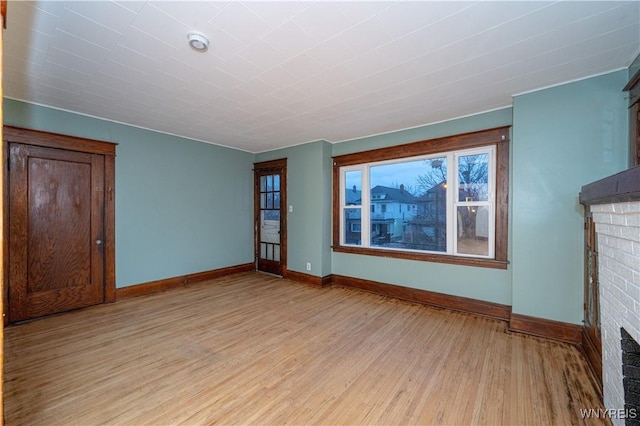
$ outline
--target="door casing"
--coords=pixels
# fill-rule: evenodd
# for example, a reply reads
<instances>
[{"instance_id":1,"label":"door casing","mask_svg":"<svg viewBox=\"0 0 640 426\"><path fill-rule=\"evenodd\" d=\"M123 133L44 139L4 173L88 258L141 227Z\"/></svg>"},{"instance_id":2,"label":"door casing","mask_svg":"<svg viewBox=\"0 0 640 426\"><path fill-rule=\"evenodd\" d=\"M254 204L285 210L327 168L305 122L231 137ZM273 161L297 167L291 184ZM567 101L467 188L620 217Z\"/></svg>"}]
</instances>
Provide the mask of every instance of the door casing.
<instances>
[{"instance_id":1,"label":"door casing","mask_svg":"<svg viewBox=\"0 0 640 426\"><path fill-rule=\"evenodd\" d=\"M113 143L27 129L10 126L3 126L3 154L5 159L9 158L8 151L11 143L15 143L87 153L104 155L104 210L103 214L104 228L103 250L104 254L104 303L111 303L116 301L115 272L115 152L117 144ZM4 323L7 324L9 320L9 288L11 284L9 280L9 226L4 226L3 231L3 279L6 284L3 290ZM3 213L5 224L10 222L8 205L9 189L8 161L3 161L3 200L4 204Z\"/></svg>"},{"instance_id":2,"label":"door casing","mask_svg":"<svg viewBox=\"0 0 640 426\"><path fill-rule=\"evenodd\" d=\"M256 270L282 276L286 276L287 266L287 159L278 159L254 164L254 220L255 264ZM279 203L280 217L280 242L279 246L280 250L279 261L261 259L261 232L260 177L267 175L275 175L276 174L280 175L280 199Z\"/></svg>"}]
</instances>

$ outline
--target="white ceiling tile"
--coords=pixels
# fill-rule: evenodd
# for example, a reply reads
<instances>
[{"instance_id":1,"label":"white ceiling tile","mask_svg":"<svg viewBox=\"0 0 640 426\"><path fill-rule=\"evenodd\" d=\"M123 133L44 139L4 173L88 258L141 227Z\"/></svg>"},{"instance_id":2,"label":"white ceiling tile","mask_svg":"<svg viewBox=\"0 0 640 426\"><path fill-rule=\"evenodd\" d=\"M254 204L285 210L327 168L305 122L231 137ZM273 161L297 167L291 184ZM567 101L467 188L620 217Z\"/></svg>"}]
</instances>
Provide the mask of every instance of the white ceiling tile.
<instances>
[{"instance_id":1,"label":"white ceiling tile","mask_svg":"<svg viewBox=\"0 0 640 426\"><path fill-rule=\"evenodd\" d=\"M393 37L400 37L424 27L428 26L464 9L471 6L471 2L458 1L450 2L417 2L399 2L390 7L378 16L385 28Z\"/></svg>"},{"instance_id":2,"label":"white ceiling tile","mask_svg":"<svg viewBox=\"0 0 640 426\"><path fill-rule=\"evenodd\" d=\"M55 16L59 15L64 7L64 2L60 1L56 1L36 0L38 1L11 2L11 13L13 13L18 3L25 3L30 5L33 7L48 13Z\"/></svg>"},{"instance_id":3,"label":"white ceiling tile","mask_svg":"<svg viewBox=\"0 0 640 426\"><path fill-rule=\"evenodd\" d=\"M201 79L205 82L214 86L221 89L229 89L234 87L242 83L242 81L234 76L219 69L217 68L207 70L202 74Z\"/></svg>"},{"instance_id":4,"label":"white ceiling tile","mask_svg":"<svg viewBox=\"0 0 640 426\"><path fill-rule=\"evenodd\" d=\"M392 63L397 65L412 59L426 55L428 52L425 51L415 39L416 35L410 35L412 36L405 37L391 41L390 43L380 46L375 51L387 58Z\"/></svg>"},{"instance_id":5,"label":"white ceiling tile","mask_svg":"<svg viewBox=\"0 0 640 426\"><path fill-rule=\"evenodd\" d=\"M185 87L189 87L189 82L188 77L184 76L178 76L167 72L157 71L152 76L153 82L161 87L165 87L172 91L178 91ZM174 96L169 96L172 102L176 100Z\"/></svg>"},{"instance_id":6,"label":"white ceiling tile","mask_svg":"<svg viewBox=\"0 0 640 426\"><path fill-rule=\"evenodd\" d=\"M100 63L89 60L81 56L78 56L64 51L54 47L52 47L47 54L47 60L60 66L64 66L76 70L85 74L92 75L96 73L100 66Z\"/></svg>"},{"instance_id":7,"label":"white ceiling tile","mask_svg":"<svg viewBox=\"0 0 640 426\"><path fill-rule=\"evenodd\" d=\"M238 109L242 107L243 102L237 98L232 92L234 91L229 91L224 95L216 98L215 102L226 109L233 111L233 115L236 116L238 113Z\"/></svg>"},{"instance_id":8,"label":"white ceiling tile","mask_svg":"<svg viewBox=\"0 0 640 426\"><path fill-rule=\"evenodd\" d=\"M297 82L292 85L292 88L296 90L304 96L301 97L307 98L311 98L318 102L318 105L320 105L320 101L324 99L331 99L325 94L329 87L321 80L316 77L309 77L305 79Z\"/></svg>"},{"instance_id":9,"label":"white ceiling tile","mask_svg":"<svg viewBox=\"0 0 640 426\"><path fill-rule=\"evenodd\" d=\"M22 62L31 63L40 66L44 65L44 64L47 59L47 52L39 50L25 48L25 45L19 43L15 43L11 40L3 40L5 58L10 58L10 60L5 60L4 66L9 66L14 65L15 62Z\"/></svg>"},{"instance_id":10,"label":"white ceiling tile","mask_svg":"<svg viewBox=\"0 0 640 426\"><path fill-rule=\"evenodd\" d=\"M16 13L21 14L20 19L27 19L31 20L33 26L37 28L40 33L51 35L55 30L58 24L59 14L53 14L49 12L43 13L39 12L38 4L24 1L26 2L11 2L11 13ZM16 8L17 4L21 4L21 7Z\"/></svg>"},{"instance_id":11,"label":"white ceiling tile","mask_svg":"<svg viewBox=\"0 0 640 426\"><path fill-rule=\"evenodd\" d=\"M398 84L397 80L391 78L383 71L355 80L347 86L340 86L345 92L349 91L353 92L350 96L344 95L344 98L351 98L363 93L375 92L378 93L383 90L391 90L390 88Z\"/></svg>"},{"instance_id":12,"label":"white ceiling tile","mask_svg":"<svg viewBox=\"0 0 640 426\"><path fill-rule=\"evenodd\" d=\"M220 12L221 8L218 4L210 2L196 1L158 1L153 3L153 6L191 29L197 31L202 31L210 20Z\"/></svg>"},{"instance_id":13,"label":"white ceiling tile","mask_svg":"<svg viewBox=\"0 0 640 426\"><path fill-rule=\"evenodd\" d=\"M332 85L328 85L325 94L329 97L335 101L353 97L357 96L361 92L356 89L354 89L352 85L342 85L338 86ZM362 81L361 79L357 82Z\"/></svg>"},{"instance_id":14,"label":"white ceiling tile","mask_svg":"<svg viewBox=\"0 0 640 426\"><path fill-rule=\"evenodd\" d=\"M269 44L290 58L299 55L312 47L315 43L314 41L309 35L293 22L288 22L267 34L264 38Z\"/></svg>"},{"instance_id":15,"label":"white ceiling tile","mask_svg":"<svg viewBox=\"0 0 640 426\"><path fill-rule=\"evenodd\" d=\"M255 100L256 98L253 93L243 89L238 86L232 90L228 91L225 96L231 99L237 103L237 108L245 114L247 113L244 110L245 106Z\"/></svg>"},{"instance_id":16,"label":"white ceiling tile","mask_svg":"<svg viewBox=\"0 0 640 426\"><path fill-rule=\"evenodd\" d=\"M191 77L200 74L200 71L196 68L186 63L179 61L175 57L171 57L165 61L163 61L159 70L158 69L158 73L164 74L168 74L184 82L189 81ZM157 73L153 73L150 77L152 81L157 74Z\"/></svg>"},{"instance_id":17,"label":"white ceiling tile","mask_svg":"<svg viewBox=\"0 0 640 426\"><path fill-rule=\"evenodd\" d=\"M264 81L278 88L285 88L289 86L298 80L295 76L285 70L281 67L276 67L260 74L259 73L259 78Z\"/></svg>"},{"instance_id":18,"label":"white ceiling tile","mask_svg":"<svg viewBox=\"0 0 640 426\"><path fill-rule=\"evenodd\" d=\"M355 53L352 49L347 46L342 39L338 37L334 37L318 45L307 51L307 54L320 63L328 67L334 66L354 57Z\"/></svg>"},{"instance_id":19,"label":"white ceiling tile","mask_svg":"<svg viewBox=\"0 0 640 426\"><path fill-rule=\"evenodd\" d=\"M57 30L50 44L53 47L74 55L82 57L89 61L100 63L102 63L109 53L109 50L91 43L85 40L59 30Z\"/></svg>"},{"instance_id":20,"label":"white ceiling tile","mask_svg":"<svg viewBox=\"0 0 640 426\"><path fill-rule=\"evenodd\" d=\"M329 69L325 71L320 72L317 76L328 85L333 86L339 86L350 83L358 79L360 76L359 74L343 64L341 64Z\"/></svg>"},{"instance_id":21,"label":"white ceiling tile","mask_svg":"<svg viewBox=\"0 0 640 426\"><path fill-rule=\"evenodd\" d=\"M109 59L102 66L100 72L107 74L112 77L127 82L125 81L137 80L145 78L147 74L140 70L113 61Z\"/></svg>"},{"instance_id":22,"label":"white ceiling tile","mask_svg":"<svg viewBox=\"0 0 640 426\"><path fill-rule=\"evenodd\" d=\"M325 67L320 64L308 55L302 54L282 64L283 69L299 79L303 79L312 76L325 69Z\"/></svg>"},{"instance_id":23,"label":"white ceiling tile","mask_svg":"<svg viewBox=\"0 0 640 426\"><path fill-rule=\"evenodd\" d=\"M219 28L246 44L250 44L260 37L267 33L271 28L268 24L242 3L238 2L232 2L227 4L217 16L213 18L210 22Z\"/></svg>"},{"instance_id":24,"label":"white ceiling tile","mask_svg":"<svg viewBox=\"0 0 640 426\"><path fill-rule=\"evenodd\" d=\"M163 89L167 89L161 86L159 82L153 81L149 78L146 78L135 82L131 82L132 87L128 88L123 86L124 90L131 90L136 100L140 99L143 103L145 99L148 100L154 100L148 104L154 104L159 101L162 101L163 95ZM181 90L184 87L180 87Z\"/></svg>"},{"instance_id":25,"label":"white ceiling tile","mask_svg":"<svg viewBox=\"0 0 640 426\"><path fill-rule=\"evenodd\" d=\"M82 92L85 86L84 84L80 84L77 80L65 79L60 78L46 73L43 73L40 78L40 82L42 85L61 89L72 93L79 94Z\"/></svg>"},{"instance_id":26,"label":"white ceiling tile","mask_svg":"<svg viewBox=\"0 0 640 426\"><path fill-rule=\"evenodd\" d=\"M65 3L65 9L110 29L115 32L122 33L127 29L137 15L129 9L124 7L117 3L109 1L72 1Z\"/></svg>"},{"instance_id":27,"label":"white ceiling tile","mask_svg":"<svg viewBox=\"0 0 640 426\"><path fill-rule=\"evenodd\" d=\"M270 84L259 78L254 78L238 86L238 88L252 94L254 99L261 99L270 94L274 92L277 88Z\"/></svg>"},{"instance_id":28,"label":"white ceiling tile","mask_svg":"<svg viewBox=\"0 0 640 426\"><path fill-rule=\"evenodd\" d=\"M136 28L130 27L122 36L119 42L120 45L142 55L144 55L157 61L163 61L172 56L179 49L163 41L157 39L147 34ZM186 35L185 37L185 46L186 44Z\"/></svg>"},{"instance_id":29,"label":"white ceiling tile","mask_svg":"<svg viewBox=\"0 0 640 426\"><path fill-rule=\"evenodd\" d=\"M43 69L43 73L44 73L63 79L77 82L81 84L86 84L92 79L92 75L83 73L79 71L47 61Z\"/></svg>"},{"instance_id":30,"label":"white ceiling tile","mask_svg":"<svg viewBox=\"0 0 640 426\"><path fill-rule=\"evenodd\" d=\"M319 2L313 4L294 18L294 21L298 27L303 28L306 33L317 42L322 42L342 32L352 26L352 25L339 7L339 2Z\"/></svg>"},{"instance_id":31,"label":"white ceiling tile","mask_svg":"<svg viewBox=\"0 0 640 426\"><path fill-rule=\"evenodd\" d=\"M237 55L228 59L218 66L218 69L231 75L242 81L247 81L259 74L262 69Z\"/></svg>"},{"instance_id":32,"label":"white ceiling tile","mask_svg":"<svg viewBox=\"0 0 640 426\"><path fill-rule=\"evenodd\" d=\"M12 79L9 81L15 81L21 83L26 83L38 80L44 68L44 63L40 65L28 62L22 59L3 63L3 72L8 73L2 76L4 80ZM9 70L12 72L11 76L8 75ZM21 77L18 80L17 77Z\"/></svg>"},{"instance_id":33,"label":"white ceiling tile","mask_svg":"<svg viewBox=\"0 0 640 426\"><path fill-rule=\"evenodd\" d=\"M273 28L278 27L286 22L306 8L312 3L308 2L286 1L251 1L245 3L245 6L254 12L258 16Z\"/></svg>"},{"instance_id":34,"label":"white ceiling tile","mask_svg":"<svg viewBox=\"0 0 640 426\"><path fill-rule=\"evenodd\" d=\"M181 47L187 45L187 34L191 29L180 22L170 17L158 9L154 7L152 3L148 1L132 23L133 27L161 41L174 47Z\"/></svg>"},{"instance_id":35,"label":"white ceiling tile","mask_svg":"<svg viewBox=\"0 0 640 426\"><path fill-rule=\"evenodd\" d=\"M281 105L283 101L284 102L291 102L295 100L305 96L303 92L291 86L284 88L278 90L272 94L273 97L278 99L282 102L277 105Z\"/></svg>"},{"instance_id":36,"label":"white ceiling tile","mask_svg":"<svg viewBox=\"0 0 640 426\"><path fill-rule=\"evenodd\" d=\"M380 14L388 8L396 3L395 1L353 1L339 2L339 7L353 26L377 14Z\"/></svg>"},{"instance_id":37,"label":"white ceiling tile","mask_svg":"<svg viewBox=\"0 0 640 426\"><path fill-rule=\"evenodd\" d=\"M95 23L80 15L65 9L60 19L58 29L95 45L109 50L113 48L120 38L121 34L101 25Z\"/></svg>"},{"instance_id":38,"label":"white ceiling tile","mask_svg":"<svg viewBox=\"0 0 640 426\"><path fill-rule=\"evenodd\" d=\"M17 72L3 72L3 79L11 78L13 82L10 88L3 89L3 96L5 97L22 100L27 99L33 99L35 95L35 90L34 86L30 84L30 81L25 79L23 80L21 75Z\"/></svg>"},{"instance_id":39,"label":"white ceiling tile","mask_svg":"<svg viewBox=\"0 0 640 426\"><path fill-rule=\"evenodd\" d=\"M110 53L107 60L138 70L144 74L150 73L160 66L161 62L142 54L121 45L117 45Z\"/></svg>"},{"instance_id":40,"label":"white ceiling tile","mask_svg":"<svg viewBox=\"0 0 640 426\"><path fill-rule=\"evenodd\" d=\"M35 95L38 100L42 102L54 102L60 104L62 108L67 108L68 102L78 95L74 92L72 92L56 86L49 86L45 84L40 84L36 91Z\"/></svg>"},{"instance_id":41,"label":"white ceiling tile","mask_svg":"<svg viewBox=\"0 0 640 426\"><path fill-rule=\"evenodd\" d=\"M349 68L354 72L359 74L361 78L365 77L396 65L385 55L381 54L375 50L373 50L353 58L350 60L343 63L342 65Z\"/></svg>"},{"instance_id":42,"label":"white ceiling tile","mask_svg":"<svg viewBox=\"0 0 640 426\"><path fill-rule=\"evenodd\" d=\"M285 55L281 53L263 40L257 40L257 41L248 46L240 51L238 55L247 60L258 67L262 70L268 70L278 65L286 59Z\"/></svg>"},{"instance_id":43,"label":"white ceiling tile","mask_svg":"<svg viewBox=\"0 0 640 426\"><path fill-rule=\"evenodd\" d=\"M47 52L53 40L53 36L51 35L35 31L31 32L28 32L28 27L23 27L9 31L9 29L5 30L3 40L10 40L17 45L21 45L23 49L32 49Z\"/></svg>"},{"instance_id":44,"label":"white ceiling tile","mask_svg":"<svg viewBox=\"0 0 640 426\"><path fill-rule=\"evenodd\" d=\"M387 43L392 40L392 38L377 18L373 17L349 29L342 34L345 44L354 51L359 53L363 53L378 47L379 45Z\"/></svg>"},{"instance_id":45,"label":"white ceiling tile","mask_svg":"<svg viewBox=\"0 0 640 426\"><path fill-rule=\"evenodd\" d=\"M120 1L115 1L117 4L135 13L139 13L145 5L147 1L127 0L124 0Z\"/></svg>"},{"instance_id":46,"label":"white ceiling tile","mask_svg":"<svg viewBox=\"0 0 640 426\"><path fill-rule=\"evenodd\" d=\"M204 52L198 52L188 47L187 47L173 49L171 57L201 72L205 70L219 66L224 60L220 57L210 51Z\"/></svg>"}]
</instances>

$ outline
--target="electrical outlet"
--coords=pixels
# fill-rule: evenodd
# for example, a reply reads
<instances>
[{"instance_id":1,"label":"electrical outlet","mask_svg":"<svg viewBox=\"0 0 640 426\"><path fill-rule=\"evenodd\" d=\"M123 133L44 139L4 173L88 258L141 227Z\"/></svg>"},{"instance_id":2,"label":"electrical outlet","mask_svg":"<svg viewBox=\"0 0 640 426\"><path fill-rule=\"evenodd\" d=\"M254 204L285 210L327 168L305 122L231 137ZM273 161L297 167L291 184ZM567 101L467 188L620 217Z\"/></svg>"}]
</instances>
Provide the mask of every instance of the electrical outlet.
<instances>
[{"instance_id":1,"label":"electrical outlet","mask_svg":"<svg viewBox=\"0 0 640 426\"><path fill-rule=\"evenodd\" d=\"M306 270L309 271L311 271L311 263L309 262L307 262L306 266Z\"/></svg>"}]
</instances>

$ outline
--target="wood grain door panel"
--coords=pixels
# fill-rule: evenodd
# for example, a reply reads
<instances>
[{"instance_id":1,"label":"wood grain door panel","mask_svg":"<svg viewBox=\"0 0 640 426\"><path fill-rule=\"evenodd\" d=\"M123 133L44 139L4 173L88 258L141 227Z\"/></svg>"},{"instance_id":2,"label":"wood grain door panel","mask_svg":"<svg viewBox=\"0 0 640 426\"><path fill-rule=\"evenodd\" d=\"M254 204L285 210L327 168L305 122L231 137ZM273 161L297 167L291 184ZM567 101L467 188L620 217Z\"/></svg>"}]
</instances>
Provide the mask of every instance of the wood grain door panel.
<instances>
[{"instance_id":1,"label":"wood grain door panel","mask_svg":"<svg viewBox=\"0 0 640 426\"><path fill-rule=\"evenodd\" d=\"M104 212L104 156L100 155L12 143L10 147L9 196L9 307L10 321L13 322L104 302L103 216Z\"/></svg>"}]
</instances>

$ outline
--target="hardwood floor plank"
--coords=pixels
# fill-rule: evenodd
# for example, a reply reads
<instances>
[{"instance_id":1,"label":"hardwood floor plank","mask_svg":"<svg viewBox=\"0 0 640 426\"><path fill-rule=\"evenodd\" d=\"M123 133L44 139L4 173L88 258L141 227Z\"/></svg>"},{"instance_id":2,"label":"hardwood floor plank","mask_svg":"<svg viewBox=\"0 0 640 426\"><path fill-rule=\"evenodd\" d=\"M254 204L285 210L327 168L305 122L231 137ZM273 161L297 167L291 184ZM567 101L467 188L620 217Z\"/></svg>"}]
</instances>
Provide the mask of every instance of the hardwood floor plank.
<instances>
[{"instance_id":1,"label":"hardwood floor plank","mask_svg":"<svg viewBox=\"0 0 640 426\"><path fill-rule=\"evenodd\" d=\"M575 347L562 343L508 332L503 321L434 308L346 288L320 288L252 272L237 274L162 293L92 307L6 328L5 335L5 417L7 424L101 424L124 425L192 424L503 424L507 425L598 424L580 417L579 408L602 408L585 360Z\"/></svg>"}]
</instances>

